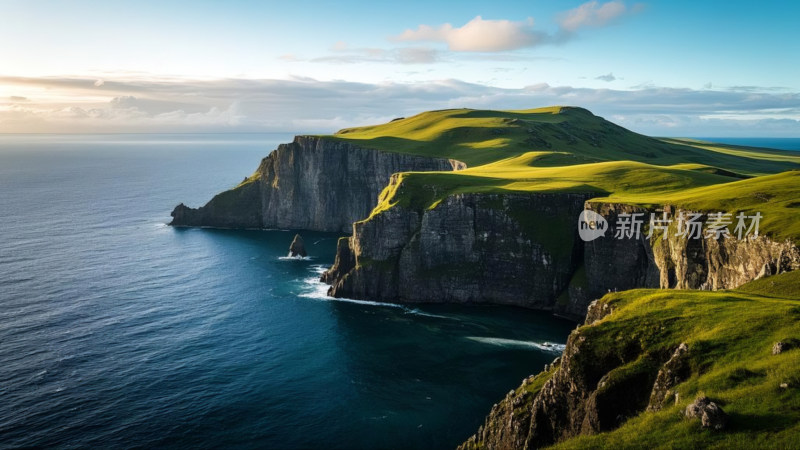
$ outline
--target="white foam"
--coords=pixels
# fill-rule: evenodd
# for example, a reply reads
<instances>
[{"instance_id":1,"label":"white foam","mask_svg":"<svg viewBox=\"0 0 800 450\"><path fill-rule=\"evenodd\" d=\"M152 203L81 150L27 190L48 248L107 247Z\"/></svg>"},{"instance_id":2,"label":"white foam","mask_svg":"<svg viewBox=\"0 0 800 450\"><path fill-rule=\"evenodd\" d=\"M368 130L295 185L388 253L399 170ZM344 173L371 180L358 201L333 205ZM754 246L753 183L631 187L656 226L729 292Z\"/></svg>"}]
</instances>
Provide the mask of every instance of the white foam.
<instances>
[{"instance_id":1,"label":"white foam","mask_svg":"<svg viewBox=\"0 0 800 450\"><path fill-rule=\"evenodd\" d=\"M454 317L450 317L442 315L432 314L434 313L428 313L415 308L409 309L410 308L405 308L407 313L422 316L428 317L445 319L454 320L461 320Z\"/></svg>"},{"instance_id":2,"label":"white foam","mask_svg":"<svg viewBox=\"0 0 800 450\"><path fill-rule=\"evenodd\" d=\"M311 271L315 273L320 275L326 271L327 271L327 266L321 265L317 264L319 265L314 265L310 266Z\"/></svg>"},{"instance_id":3,"label":"white foam","mask_svg":"<svg viewBox=\"0 0 800 450\"><path fill-rule=\"evenodd\" d=\"M401 309L404 313L427 317L447 319L453 319L455 318L428 313L415 308L410 308L404 305L392 303L353 299L347 298L339 298L331 297L327 295L330 286L320 281L319 276L327 270L327 265L316 264L309 267L309 271L317 276L305 278L301 280L304 285L304 292L298 295L299 297L322 301L333 301L350 303L371 306L394 308Z\"/></svg>"},{"instance_id":4,"label":"white foam","mask_svg":"<svg viewBox=\"0 0 800 450\"><path fill-rule=\"evenodd\" d=\"M434 316L416 310L410 309L403 305L385 302L378 302L374 301L331 297L327 295L329 285L323 283L316 277L302 279L303 283L309 287L310 291L299 294L300 297L323 301L334 301L351 303L363 305L383 307L397 308L402 310L407 313Z\"/></svg>"},{"instance_id":5,"label":"white foam","mask_svg":"<svg viewBox=\"0 0 800 450\"><path fill-rule=\"evenodd\" d=\"M312 291L299 294L300 297L323 301L333 301L353 303L364 305L386 307L399 308L404 310L408 309L402 305L397 304L344 298L337 298L328 296L327 293L329 286L315 278L308 278L303 280L304 283L312 287Z\"/></svg>"},{"instance_id":6,"label":"white foam","mask_svg":"<svg viewBox=\"0 0 800 450\"><path fill-rule=\"evenodd\" d=\"M565 348L566 345L547 342L542 343L533 341L529 341L509 339L489 337L482 337L470 336L465 338L467 339L486 344L506 347L529 348L533 348L543 351L561 354Z\"/></svg>"},{"instance_id":7,"label":"white foam","mask_svg":"<svg viewBox=\"0 0 800 450\"><path fill-rule=\"evenodd\" d=\"M312 256L304 256L306 257L300 256L292 256L289 254L286 256L278 257L279 260L287 260L302 261L308 261L312 260Z\"/></svg>"}]
</instances>

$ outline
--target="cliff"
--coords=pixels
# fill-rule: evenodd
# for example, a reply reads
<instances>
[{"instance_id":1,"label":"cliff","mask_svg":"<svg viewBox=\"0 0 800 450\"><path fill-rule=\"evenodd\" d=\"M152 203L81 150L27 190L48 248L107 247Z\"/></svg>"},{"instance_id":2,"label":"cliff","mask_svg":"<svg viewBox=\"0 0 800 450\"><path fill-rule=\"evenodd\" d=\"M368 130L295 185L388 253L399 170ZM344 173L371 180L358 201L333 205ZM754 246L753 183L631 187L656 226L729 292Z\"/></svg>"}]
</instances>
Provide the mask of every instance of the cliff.
<instances>
[{"instance_id":1,"label":"cliff","mask_svg":"<svg viewBox=\"0 0 800 450\"><path fill-rule=\"evenodd\" d=\"M591 305L585 323L570 335L563 355L495 404L478 432L461 445L460 449L516 449L539 448L560 443L566 448L603 448L614 447L651 448L667 442L678 448L781 448L795 441L800 399L794 365L800 362L800 351L781 351L800 333L797 318L800 295L800 273L793 272L750 283L738 291L720 292L639 290L608 294ZM730 422L692 419L693 400L699 396L722 407Z\"/></svg>"},{"instance_id":2,"label":"cliff","mask_svg":"<svg viewBox=\"0 0 800 450\"><path fill-rule=\"evenodd\" d=\"M179 204L172 213L172 226L198 226L228 228L276 228L350 232L352 223L367 216L376 204L378 196L393 173L403 171L446 171L464 168L464 164L454 160L374 150L339 140L310 136L297 136L292 143L282 144L262 161L255 174L233 189L219 194L204 206L195 209Z\"/></svg>"},{"instance_id":3,"label":"cliff","mask_svg":"<svg viewBox=\"0 0 800 450\"><path fill-rule=\"evenodd\" d=\"M734 236L709 237L704 234L699 239L677 238L678 220L674 219L667 230L657 230L647 239L647 225L643 226L639 239L615 239L620 214L643 214L646 219L653 213L660 217L665 212L672 218L698 213L702 223L708 223L708 213L687 210L669 205L649 207L617 203L589 201L585 207L598 213L608 221L609 230L604 237L583 244L583 260L584 272L578 281L570 285L569 300L565 311L574 317L580 317L590 302L610 291L620 291L637 288L692 289L710 290L733 289L750 281L774 274L800 269L800 248L790 240L776 240L764 235L747 237L740 239Z\"/></svg>"},{"instance_id":4,"label":"cliff","mask_svg":"<svg viewBox=\"0 0 800 450\"><path fill-rule=\"evenodd\" d=\"M776 242L765 236L738 239L734 237L691 239L675 238L677 220L667 232L657 231L648 240L645 226L639 238L615 239L619 214L660 212L689 213L666 205L658 208L590 201L591 193L533 193L479 194L451 194L428 209L397 204L353 225L353 235L340 241L334 266L321 278L331 285L329 296L411 303L487 303L513 305L549 311L579 320L584 317L589 302L609 292L643 287L716 290L734 288L754 279L800 268L800 249L790 241ZM608 221L609 229L603 237L584 243L578 236L577 216L585 208L598 212ZM401 176L395 176L386 192L403 189Z\"/></svg>"},{"instance_id":5,"label":"cliff","mask_svg":"<svg viewBox=\"0 0 800 450\"><path fill-rule=\"evenodd\" d=\"M540 309L551 309L556 297L567 285L580 254L571 218L577 216L588 196L579 194L524 194L492 195L464 194L447 197L433 209L419 211L403 208L394 208L353 225L353 237L341 242L334 267L322 277L333 285L329 295L396 302L455 303L484 303L516 305Z\"/></svg>"}]
</instances>

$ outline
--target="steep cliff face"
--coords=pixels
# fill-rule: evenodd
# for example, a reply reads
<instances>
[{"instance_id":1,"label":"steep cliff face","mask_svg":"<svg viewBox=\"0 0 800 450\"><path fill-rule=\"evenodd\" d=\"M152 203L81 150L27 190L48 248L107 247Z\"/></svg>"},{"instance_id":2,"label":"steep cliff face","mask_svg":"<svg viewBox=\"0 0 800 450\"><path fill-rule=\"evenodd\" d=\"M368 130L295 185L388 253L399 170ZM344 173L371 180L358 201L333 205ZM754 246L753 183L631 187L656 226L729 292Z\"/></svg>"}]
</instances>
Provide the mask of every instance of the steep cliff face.
<instances>
[{"instance_id":1,"label":"steep cliff face","mask_svg":"<svg viewBox=\"0 0 800 450\"><path fill-rule=\"evenodd\" d=\"M425 302L488 303L514 305L551 311L580 321L584 317L588 304L608 292L644 287L712 290L733 288L757 278L800 268L800 249L790 242L775 242L764 236L739 239L732 237L692 239L675 237L677 222L672 223L667 231L656 230L650 238L644 225L638 238L615 239L620 214L642 213L646 225L652 212L687 213L668 206L648 209L640 206L586 201L593 194L537 193L509 194L460 194L448 196L432 208L415 208L396 205L355 224L353 236L340 242L336 263L321 279L332 285L329 296L400 302ZM577 237L577 217L584 208L592 209L607 219L609 228L604 237L585 243Z\"/></svg>"},{"instance_id":2,"label":"steep cliff face","mask_svg":"<svg viewBox=\"0 0 800 450\"><path fill-rule=\"evenodd\" d=\"M217 195L205 206L195 209L180 205L172 212L174 226L202 226L232 228L283 228L351 232L352 223L367 216L377 202L377 197L393 173L404 171L447 171L465 168L464 164L454 160L385 152L362 148L347 142L310 136L297 136L292 143L282 144L262 161L255 174L236 188Z\"/></svg>"},{"instance_id":3,"label":"steep cliff face","mask_svg":"<svg viewBox=\"0 0 800 450\"><path fill-rule=\"evenodd\" d=\"M553 309L556 297L567 285L580 256L580 246L576 238L577 231L572 219L577 216L588 196L581 194L465 194L449 196L431 209L416 210L412 208L393 207L355 225L353 237L341 241L335 266L322 277L333 285L329 293L334 296L389 301L439 303L486 303L515 305L546 310Z\"/></svg>"},{"instance_id":4,"label":"steep cliff face","mask_svg":"<svg viewBox=\"0 0 800 450\"><path fill-rule=\"evenodd\" d=\"M580 317L590 302L608 292L639 288L699 289L706 290L732 289L750 281L770 275L800 269L800 249L790 241L776 242L765 236L738 238L733 236L709 237L704 234L698 239L677 236L678 220L673 220L666 231L656 230L649 239L647 225L651 212L659 216L665 212L672 218L687 217L695 211L687 211L666 205L659 208L647 208L627 204L587 202L586 207L598 213L608 221L609 229L605 236L584 244L583 260L585 274L578 288L570 287L569 303L564 311L575 317ZM642 214L645 223L638 238L617 239L619 214ZM702 213L701 220L705 224L708 216Z\"/></svg>"}]
</instances>

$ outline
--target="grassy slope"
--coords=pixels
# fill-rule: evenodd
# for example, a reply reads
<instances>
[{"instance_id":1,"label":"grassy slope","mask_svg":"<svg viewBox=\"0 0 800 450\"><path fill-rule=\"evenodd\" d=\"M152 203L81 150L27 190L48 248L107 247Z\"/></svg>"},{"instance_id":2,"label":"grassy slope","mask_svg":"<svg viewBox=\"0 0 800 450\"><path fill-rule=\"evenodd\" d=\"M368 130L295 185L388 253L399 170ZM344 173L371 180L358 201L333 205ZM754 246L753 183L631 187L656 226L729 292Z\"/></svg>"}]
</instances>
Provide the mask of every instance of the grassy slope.
<instances>
[{"instance_id":1,"label":"grassy slope","mask_svg":"<svg viewBox=\"0 0 800 450\"><path fill-rule=\"evenodd\" d=\"M629 420L615 431L571 439L555 447L564 448L799 448L800 438L800 347L777 355L770 354L775 341L800 338L800 272L790 272L749 283L736 290L715 292L693 291L634 290L606 295L601 301L614 305L614 314L587 328L587 338L596 348L620 348L633 341L649 352L669 351L685 341L690 347L692 376L676 388L681 398L678 405L672 405L657 413L645 412ZM701 430L698 421L685 420L680 413L700 393L718 402L731 418L728 429L722 432ZM780 388L781 383L787 383L789 388Z\"/></svg>"},{"instance_id":2,"label":"grassy slope","mask_svg":"<svg viewBox=\"0 0 800 450\"><path fill-rule=\"evenodd\" d=\"M800 156L789 152L723 145L691 140L657 140L628 131L579 108L551 107L524 111L447 110L429 112L381 125L343 130L330 138L354 141L364 146L385 150L454 158L467 162L470 168L464 171L444 173L406 173L400 175L401 184L387 188L372 215L378 214L396 204L421 208L431 208L447 195L462 193L547 192L595 192L600 200L653 205L666 203L707 211L762 213L761 231L779 239L800 237L800 224L793 219L800 210L800 172L764 177L757 176L800 168Z\"/></svg>"},{"instance_id":3,"label":"grassy slope","mask_svg":"<svg viewBox=\"0 0 800 450\"><path fill-rule=\"evenodd\" d=\"M389 151L458 159L472 167L522 155L529 152L553 152L552 157L540 159L535 165L542 166L581 164L594 162L628 160L660 165L692 163L719 167L734 172L756 175L783 171L791 166L800 167L800 157L787 157L785 152L688 140L660 140L634 133L594 115L582 108L556 106L522 111L498 111L459 109L426 112L380 125L345 129L327 138L350 141L366 147Z\"/></svg>"}]
</instances>

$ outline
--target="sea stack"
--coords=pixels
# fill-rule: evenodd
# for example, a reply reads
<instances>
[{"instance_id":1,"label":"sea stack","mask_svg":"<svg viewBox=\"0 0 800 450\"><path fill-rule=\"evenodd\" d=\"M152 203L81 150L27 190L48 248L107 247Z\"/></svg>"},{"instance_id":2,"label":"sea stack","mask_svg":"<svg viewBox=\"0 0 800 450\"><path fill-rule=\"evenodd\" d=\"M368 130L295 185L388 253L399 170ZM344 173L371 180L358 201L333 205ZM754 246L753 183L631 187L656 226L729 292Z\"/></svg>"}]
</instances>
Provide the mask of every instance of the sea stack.
<instances>
[{"instance_id":1,"label":"sea stack","mask_svg":"<svg viewBox=\"0 0 800 450\"><path fill-rule=\"evenodd\" d=\"M299 234L296 234L290 246L289 251L289 256L294 257L306 257L307 255L303 239Z\"/></svg>"}]
</instances>

